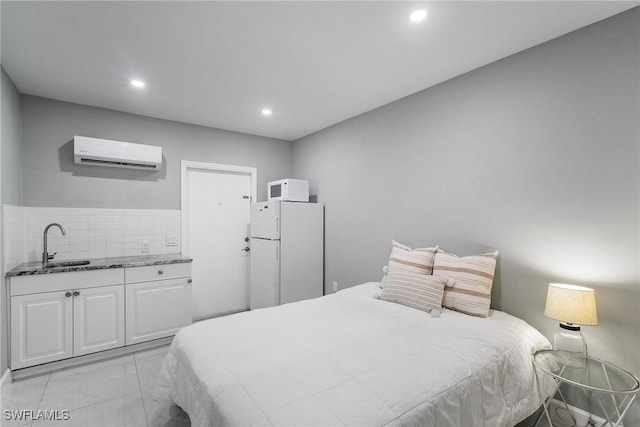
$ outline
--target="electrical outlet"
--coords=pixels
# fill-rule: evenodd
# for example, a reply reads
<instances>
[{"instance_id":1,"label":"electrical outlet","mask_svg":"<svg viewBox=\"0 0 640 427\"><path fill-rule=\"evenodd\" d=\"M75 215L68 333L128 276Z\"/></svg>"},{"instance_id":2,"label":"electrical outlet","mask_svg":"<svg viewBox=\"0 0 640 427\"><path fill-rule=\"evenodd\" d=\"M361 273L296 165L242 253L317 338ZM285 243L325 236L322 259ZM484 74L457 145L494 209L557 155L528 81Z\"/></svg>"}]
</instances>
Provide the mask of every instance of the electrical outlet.
<instances>
[{"instance_id":1,"label":"electrical outlet","mask_svg":"<svg viewBox=\"0 0 640 427\"><path fill-rule=\"evenodd\" d=\"M338 291L338 283L337 281L333 281L333 291L336 292Z\"/></svg>"},{"instance_id":2,"label":"electrical outlet","mask_svg":"<svg viewBox=\"0 0 640 427\"><path fill-rule=\"evenodd\" d=\"M150 251L150 242L148 241L142 241L141 244L141 253L149 253Z\"/></svg>"},{"instance_id":3,"label":"electrical outlet","mask_svg":"<svg viewBox=\"0 0 640 427\"><path fill-rule=\"evenodd\" d=\"M166 238L166 245L167 247L172 246L177 246L177 235L167 235Z\"/></svg>"}]
</instances>

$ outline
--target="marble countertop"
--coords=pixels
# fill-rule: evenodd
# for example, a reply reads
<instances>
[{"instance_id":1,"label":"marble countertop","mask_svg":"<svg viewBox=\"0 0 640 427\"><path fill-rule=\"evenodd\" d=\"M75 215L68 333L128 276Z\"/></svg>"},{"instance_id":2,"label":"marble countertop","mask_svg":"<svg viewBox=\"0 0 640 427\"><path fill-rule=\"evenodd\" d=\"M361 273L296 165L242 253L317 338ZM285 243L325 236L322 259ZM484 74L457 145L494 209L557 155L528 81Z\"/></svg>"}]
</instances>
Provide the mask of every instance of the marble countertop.
<instances>
[{"instance_id":1,"label":"marble countertop","mask_svg":"<svg viewBox=\"0 0 640 427\"><path fill-rule=\"evenodd\" d=\"M6 273L6 277L66 272L70 272L113 268L132 267L192 262L193 259L181 254L161 254L158 255L130 256L120 257L97 258L89 259L90 263L84 265L66 266L44 267L41 262L30 262L21 264ZM73 260L61 260L57 262L65 262Z\"/></svg>"}]
</instances>

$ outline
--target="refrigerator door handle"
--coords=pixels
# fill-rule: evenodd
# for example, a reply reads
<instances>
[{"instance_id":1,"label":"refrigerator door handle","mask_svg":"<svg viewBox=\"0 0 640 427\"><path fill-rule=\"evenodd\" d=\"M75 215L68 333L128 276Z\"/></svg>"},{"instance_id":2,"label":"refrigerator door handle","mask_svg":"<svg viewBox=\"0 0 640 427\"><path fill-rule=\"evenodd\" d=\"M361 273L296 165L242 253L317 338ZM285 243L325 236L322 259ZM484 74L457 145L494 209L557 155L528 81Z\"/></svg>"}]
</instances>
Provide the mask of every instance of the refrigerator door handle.
<instances>
[{"instance_id":1,"label":"refrigerator door handle","mask_svg":"<svg viewBox=\"0 0 640 427\"><path fill-rule=\"evenodd\" d=\"M275 225L276 235L280 234L279 233L279 227L280 223L279 216L275 216Z\"/></svg>"}]
</instances>

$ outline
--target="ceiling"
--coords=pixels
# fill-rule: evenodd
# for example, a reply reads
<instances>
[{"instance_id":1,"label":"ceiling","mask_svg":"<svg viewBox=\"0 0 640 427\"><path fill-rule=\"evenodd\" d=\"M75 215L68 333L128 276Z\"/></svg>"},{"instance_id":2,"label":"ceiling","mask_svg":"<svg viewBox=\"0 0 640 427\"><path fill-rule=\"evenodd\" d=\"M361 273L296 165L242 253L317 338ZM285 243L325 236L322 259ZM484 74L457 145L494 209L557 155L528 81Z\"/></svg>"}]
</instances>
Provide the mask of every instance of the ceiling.
<instances>
[{"instance_id":1,"label":"ceiling","mask_svg":"<svg viewBox=\"0 0 640 427\"><path fill-rule=\"evenodd\" d=\"M592 1L468 1L425 2L379 1L332 2L326 1L147 2L139 1L113 2L1 1L2 65L21 93L177 121L289 140L294 140L492 62L636 6L640 2ZM409 14L420 7L429 11L423 22L409 22ZM130 86L131 78L142 79L147 85L141 89ZM269 117L261 114L263 107L273 110Z\"/></svg>"}]
</instances>

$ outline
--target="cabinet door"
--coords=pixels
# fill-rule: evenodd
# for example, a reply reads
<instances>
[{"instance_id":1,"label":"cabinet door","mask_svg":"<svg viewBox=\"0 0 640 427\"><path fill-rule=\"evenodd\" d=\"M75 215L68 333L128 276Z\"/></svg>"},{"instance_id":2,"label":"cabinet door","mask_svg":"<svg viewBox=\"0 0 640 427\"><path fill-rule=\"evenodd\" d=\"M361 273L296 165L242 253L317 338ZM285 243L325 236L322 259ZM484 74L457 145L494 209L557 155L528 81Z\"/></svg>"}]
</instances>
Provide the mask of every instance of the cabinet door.
<instances>
[{"instance_id":1,"label":"cabinet door","mask_svg":"<svg viewBox=\"0 0 640 427\"><path fill-rule=\"evenodd\" d=\"M125 340L124 285L109 286L74 290L74 355L77 356L95 352L124 346Z\"/></svg>"},{"instance_id":2,"label":"cabinet door","mask_svg":"<svg viewBox=\"0 0 640 427\"><path fill-rule=\"evenodd\" d=\"M11 369L16 369L66 358L71 357L73 350L73 299L69 290L59 292L51 292L11 297Z\"/></svg>"},{"instance_id":3,"label":"cabinet door","mask_svg":"<svg viewBox=\"0 0 640 427\"><path fill-rule=\"evenodd\" d=\"M191 286L186 277L182 279L167 280L130 284L126 285L126 344L128 345L174 335L180 328L191 324Z\"/></svg>"}]
</instances>

